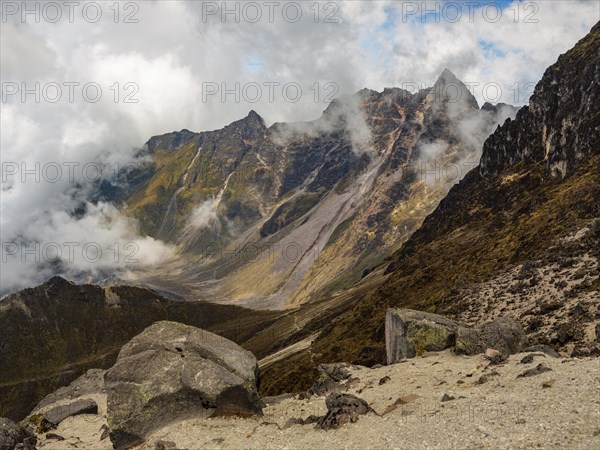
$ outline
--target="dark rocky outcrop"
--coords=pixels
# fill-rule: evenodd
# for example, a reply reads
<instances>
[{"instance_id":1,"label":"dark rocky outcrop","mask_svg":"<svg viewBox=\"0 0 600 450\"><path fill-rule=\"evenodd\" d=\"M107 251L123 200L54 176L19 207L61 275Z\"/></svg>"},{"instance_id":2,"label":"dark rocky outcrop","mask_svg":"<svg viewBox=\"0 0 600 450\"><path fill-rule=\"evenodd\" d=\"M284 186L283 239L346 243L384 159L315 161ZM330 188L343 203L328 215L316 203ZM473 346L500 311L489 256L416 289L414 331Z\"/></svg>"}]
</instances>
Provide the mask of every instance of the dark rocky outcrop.
<instances>
[{"instance_id":1,"label":"dark rocky outcrop","mask_svg":"<svg viewBox=\"0 0 600 450\"><path fill-rule=\"evenodd\" d=\"M193 417L207 417L215 413L227 415L261 415L262 411L257 393L258 383L258 365L254 356L234 343L210 332L175 322L160 321L149 327L123 347L114 366L108 370L105 377L107 394L110 437L116 449L124 448L143 441L150 432L173 421Z\"/></svg>"},{"instance_id":2,"label":"dark rocky outcrop","mask_svg":"<svg viewBox=\"0 0 600 450\"><path fill-rule=\"evenodd\" d=\"M544 162L548 171L552 176L561 178L573 172L576 165L584 159L598 152L598 143L600 139L600 117L598 113L598 105L600 101L600 68L598 64L600 40L600 23L595 25L588 36L578 43L574 49L560 56L557 63L550 67L537 85L528 105L520 110L516 119L505 124L485 142L480 168L481 174L498 173L521 162L532 163Z\"/></svg>"}]
</instances>

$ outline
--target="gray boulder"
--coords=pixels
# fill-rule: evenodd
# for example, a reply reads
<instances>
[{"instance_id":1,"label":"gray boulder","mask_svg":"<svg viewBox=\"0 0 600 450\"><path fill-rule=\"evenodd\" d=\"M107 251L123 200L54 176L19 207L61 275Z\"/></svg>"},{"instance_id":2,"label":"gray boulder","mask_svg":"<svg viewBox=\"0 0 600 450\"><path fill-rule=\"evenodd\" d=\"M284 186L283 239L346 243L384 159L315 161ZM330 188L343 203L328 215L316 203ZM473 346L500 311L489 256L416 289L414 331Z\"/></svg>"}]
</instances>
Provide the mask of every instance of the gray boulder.
<instances>
[{"instance_id":1,"label":"gray boulder","mask_svg":"<svg viewBox=\"0 0 600 450\"><path fill-rule=\"evenodd\" d=\"M230 341L215 334L190 326L174 322L162 321L152 325L135 337L121 349L115 365L107 371L105 378L108 404L107 413L111 439L115 448L121 449L144 441L149 433L176 420L197 417L207 417L214 414L247 416L263 414L257 393L259 380L257 360L252 354Z\"/></svg>"},{"instance_id":2,"label":"gray boulder","mask_svg":"<svg viewBox=\"0 0 600 450\"><path fill-rule=\"evenodd\" d=\"M347 387L340 384L341 381L347 380L351 376L351 372L349 370L350 365L346 363L330 363L328 364L319 364L318 368L319 376L315 382L308 391L309 394L322 395L326 395L333 392L339 392L347 389Z\"/></svg>"},{"instance_id":3,"label":"gray boulder","mask_svg":"<svg viewBox=\"0 0 600 450\"><path fill-rule=\"evenodd\" d=\"M439 351L453 347L458 324L442 316L426 312L407 309L401 309L389 308L386 313L385 331L387 363L390 364L398 362L405 358L412 358L427 351Z\"/></svg>"},{"instance_id":4,"label":"gray boulder","mask_svg":"<svg viewBox=\"0 0 600 450\"><path fill-rule=\"evenodd\" d=\"M95 401L88 399L80 399L68 404L54 407L45 412L43 416L42 425L43 429L46 430L57 427L56 426L68 417L83 414L98 414L98 406Z\"/></svg>"},{"instance_id":5,"label":"gray boulder","mask_svg":"<svg viewBox=\"0 0 600 450\"><path fill-rule=\"evenodd\" d=\"M12 450L19 444L25 444L22 448L35 448L36 438L28 431L8 418L0 417L0 450Z\"/></svg>"},{"instance_id":6,"label":"gray boulder","mask_svg":"<svg viewBox=\"0 0 600 450\"><path fill-rule=\"evenodd\" d=\"M105 393L104 376L105 370L100 369L89 369L86 373L82 375L67 386L62 387L42 399L31 412L31 415L37 414L46 410L50 406L65 405L76 399L97 394L101 394Z\"/></svg>"},{"instance_id":7,"label":"gray boulder","mask_svg":"<svg viewBox=\"0 0 600 450\"><path fill-rule=\"evenodd\" d=\"M98 405L90 398L96 395L101 395L105 393L104 377L105 371L100 369L91 369L75 380L69 385L61 388L43 398L30 413L27 418L22 421L21 425L25 426L29 431L37 433L42 433L56 427L61 421L70 416L81 414L98 414Z\"/></svg>"},{"instance_id":8,"label":"gray boulder","mask_svg":"<svg viewBox=\"0 0 600 450\"><path fill-rule=\"evenodd\" d=\"M455 346L455 352L459 354L466 354L470 355L484 352L488 348L492 348L499 351L503 354L508 355L520 352L525 346L527 342L524 330L520 324L512 319L501 317L486 323L479 327L471 329L461 327L457 330Z\"/></svg>"},{"instance_id":9,"label":"gray boulder","mask_svg":"<svg viewBox=\"0 0 600 450\"><path fill-rule=\"evenodd\" d=\"M500 351L504 356L520 352L527 344L527 338L521 325L513 319L501 317L474 328L467 327L439 315L416 310L389 308L386 313L385 331L387 363L391 364L396 363L405 358L411 358L429 351L440 351L451 348L457 353L470 355L482 353L490 348Z\"/></svg>"}]
</instances>

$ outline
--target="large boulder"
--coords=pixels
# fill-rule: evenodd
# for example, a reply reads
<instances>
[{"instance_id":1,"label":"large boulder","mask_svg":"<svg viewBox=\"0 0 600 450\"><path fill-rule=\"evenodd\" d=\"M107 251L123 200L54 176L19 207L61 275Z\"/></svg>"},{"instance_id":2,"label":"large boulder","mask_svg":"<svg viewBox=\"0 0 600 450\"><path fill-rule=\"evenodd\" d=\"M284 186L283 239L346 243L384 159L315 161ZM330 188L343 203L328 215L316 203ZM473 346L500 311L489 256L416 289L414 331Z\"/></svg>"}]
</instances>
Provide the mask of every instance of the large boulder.
<instances>
[{"instance_id":1,"label":"large boulder","mask_svg":"<svg viewBox=\"0 0 600 450\"><path fill-rule=\"evenodd\" d=\"M517 353L524 349L527 344L527 339L521 324L511 318L499 317L476 328L470 329L461 326L457 331L455 346L455 352L459 354L466 354L470 355L484 352L488 348L493 348L506 355Z\"/></svg>"},{"instance_id":2,"label":"large boulder","mask_svg":"<svg viewBox=\"0 0 600 450\"><path fill-rule=\"evenodd\" d=\"M386 313L385 331L387 363L392 364L406 358L411 358L428 351L439 351L451 348L458 354L464 354L471 355L485 352L486 348L493 348L508 356L521 351L527 344L527 338L521 325L513 319L501 317L474 328L467 327L439 315L415 310L389 308Z\"/></svg>"},{"instance_id":3,"label":"large boulder","mask_svg":"<svg viewBox=\"0 0 600 450\"><path fill-rule=\"evenodd\" d=\"M121 449L144 441L149 433L176 420L220 414L245 416L263 414L258 396L258 367L256 357L233 342L212 333L190 326L174 322L160 321L150 326L134 338L122 348L115 364L105 375L108 406L108 421L111 439L115 448Z\"/></svg>"},{"instance_id":4,"label":"large boulder","mask_svg":"<svg viewBox=\"0 0 600 450\"><path fill-rule=\"evenodd\" d=\"M387 364L395 363L405 358L411 358L426 351L440 351L454 346L456 330L460 328L458 324L442 316L426 312L407 309L399 309L391 308L387 310L385 328Z\"/></svg>"}]
</instances>

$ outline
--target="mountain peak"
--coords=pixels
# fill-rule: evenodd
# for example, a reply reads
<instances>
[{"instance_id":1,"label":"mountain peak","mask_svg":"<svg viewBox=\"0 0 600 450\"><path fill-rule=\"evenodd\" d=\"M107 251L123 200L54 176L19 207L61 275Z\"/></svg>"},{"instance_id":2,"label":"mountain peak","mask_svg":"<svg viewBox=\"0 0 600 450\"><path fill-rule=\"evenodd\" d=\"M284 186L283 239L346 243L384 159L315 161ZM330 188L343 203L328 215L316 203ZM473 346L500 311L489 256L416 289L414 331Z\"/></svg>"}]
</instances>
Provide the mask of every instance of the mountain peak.
<instances>
[{"instance_id":1,"label":"mountain peak","mask_svg":"<svg viewBox=\"0 0 600 450\"><path fill-rule=\"evenodd\" d=\"M438 79L435 84L441 83L439 82L444 82L444 84L454 81L459 81L455 74L445 67L444 69L438 78Z\"/></svg>"},{"instance_id":2,"label":"mountain peak","mask_svg":"<svg viewBox=\"0 0 600 450\"><path fill-rule=\"evenodd\" d=\"M262 120L262 117L254 110L250 110L250 111L247 116L247 118Z\"/></svg>"},{"instance_id":3,"label":"mountain peak","mask_svg":"<svg viewBox=\"0 0 600 450\"><path fill-rule=\"evenodd\" d=\"M472 108L479 109L478 103L476 99L464 83L457 78L455 74L445 67L434 85L433 90L437 99L441 98L444 101L449 101L452 103L460 103L468 106Z\"/></svg>"},{"instance_id":4,"label":"mountain peak","mask_svg":"<svg viewBox=\"0 0 600 450\"><path fill-rule=\"evenodd\" d=\"M242 122L251 126L261 128L265 128L265 124L264 120L256 111L252 110L250 110L250 111L246 117L236 122Z\"/></svg>"}]
</instances>

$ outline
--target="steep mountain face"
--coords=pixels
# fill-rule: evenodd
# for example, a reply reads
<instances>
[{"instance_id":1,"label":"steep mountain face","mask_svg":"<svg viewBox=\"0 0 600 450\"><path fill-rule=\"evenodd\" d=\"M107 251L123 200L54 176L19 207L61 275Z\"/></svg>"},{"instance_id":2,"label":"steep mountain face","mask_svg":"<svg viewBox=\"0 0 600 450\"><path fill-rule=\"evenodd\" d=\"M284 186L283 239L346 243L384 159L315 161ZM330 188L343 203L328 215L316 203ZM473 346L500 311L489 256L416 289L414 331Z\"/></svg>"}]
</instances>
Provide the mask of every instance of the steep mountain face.
<instances>
[{"instance_id":1,"label":"steep mountain face","mask_svg":"<svg viewBox=\"0 0 600 450\"><path fill-rule=\"evenodd\" d=\"M3 298L0 304L0 416L21 420L40 399L57 388L70 382L91 367L111 367L121 346L152 323L161 320L172 320L216 331L231 339L243 342L276 318L276 313L250 311L239 307L198 302L176 302L165 299L155 292L144 289L124 286L104 287L89 285L76 285L59 277L55 277L38 287L21 291Z\"/></svg>"},{"instance_id":2,"label":"steep mountain face","mask_svg":"<svg viewBox=\"0 0 600 450\"><path fill-rule=\"evenodd\" d=\"M465 321L475 323L502 315L515 318L524 324L533 342L548 344L566 353L575 355L600 354L600 209L599 84L600 23L586 37L548 69L536 88L529 107L521 110L514 121L507 121L485 143L481 164L452 189L399 251L375 271L383 284L367 296L354 286L360 298L352 308L323 330L310 348L268 368L266 379L275 380L265 390L275 392L283 385L287 389L305 387L312 366L321 362L339 360L363 362L365 356L383 345L383 326L386 307L397 306L445 313Z\"/></svg>"},{"instance_id":3,"label":"steep mountain face","mask_svg":"<svg viewBox=\"0 0 600 450\"><path fill-rule=\"evenodd\" d=\"M598 144L600 140L600 115L597 101L600 96L599 69L597 62L600 55L598 48L598 26L596 26L588 37L577 44L575 48L560 57L557 63L547 70L530 100L530 105L521 109L516 120L505 125L485 143L480 169L482 174L498 173L521 162L530 163L546 162L547 169L553 177L563 178L572 172L579 162L598 152Z\"/></svg>"},{"instance_id":4,"label":"steep mountain face","mask_svg":"<svg viewBox=\"0 0 600 450\"><path fill-rule=\"evenodd\" d=\"M517 112L507 105L480 109L467 87L446 69L433 87L413 94L400 89L387 89L380 93L365 89L352 96L333 101L318 120L306 123L277 123L268 128L255 112L221 130L199 133L186 130L149 139L143 153L150 160L131 175L125 202L127 211L139 219L143 232L176 245L179 256L152 273L139 274L138 283L189 297L241 304L256 308L282 308L304 303L353 284L370 268L398 249L451 187L479 160L482 142L498 125Z\"/></svg>"}]
</instances>

